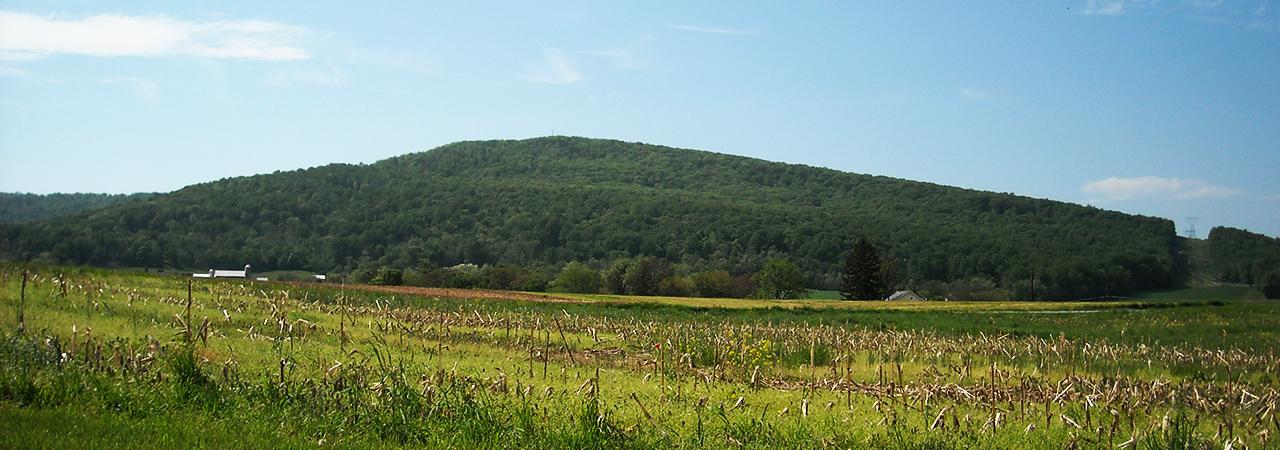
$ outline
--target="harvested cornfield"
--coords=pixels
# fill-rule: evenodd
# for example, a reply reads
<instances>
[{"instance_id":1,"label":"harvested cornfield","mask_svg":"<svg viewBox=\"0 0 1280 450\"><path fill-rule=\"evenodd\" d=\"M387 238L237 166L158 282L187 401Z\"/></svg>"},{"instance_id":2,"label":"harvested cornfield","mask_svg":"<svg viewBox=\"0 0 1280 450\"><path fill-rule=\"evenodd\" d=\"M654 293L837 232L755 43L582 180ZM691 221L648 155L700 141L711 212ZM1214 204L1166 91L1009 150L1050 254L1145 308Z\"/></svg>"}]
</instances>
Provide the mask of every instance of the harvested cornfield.
<instances>
[{"instance_id":1,"label":"harvested cornfield","mask_svg":"<svg viewBox=\"0 0 1280 450\"><path fill-rule=\"evenodd\" d=\"M957 304L954 310L857 307L756 308L650 303L642 299L588 299L456 290L446 292L186 279L95 270L6 266L0 271L4 332L0 353L0 434L4 441L52 447L218 446L226 441L249 447L523 447L618 448L632 447L887 448L1276 448L1280 391L1276 303L1211 303L1041 304L1032 310L1066 311L1060 314L1009 314L1009 304Z\"/></svg>"}]
</instances>

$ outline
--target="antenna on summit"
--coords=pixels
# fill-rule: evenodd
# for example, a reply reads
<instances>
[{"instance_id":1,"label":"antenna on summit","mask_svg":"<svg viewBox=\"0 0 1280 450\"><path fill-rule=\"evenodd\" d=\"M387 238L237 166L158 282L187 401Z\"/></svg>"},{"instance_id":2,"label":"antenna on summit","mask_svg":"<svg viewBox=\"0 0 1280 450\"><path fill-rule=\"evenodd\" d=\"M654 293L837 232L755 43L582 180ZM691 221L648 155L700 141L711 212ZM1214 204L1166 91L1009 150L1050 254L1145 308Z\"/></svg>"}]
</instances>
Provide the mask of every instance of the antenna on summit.
<instances>
[{"instance_id":1,"label":"antenna on summit","mask_svg":"<svg viewBox=\"0 0 1280 450\"><path fill-rule=\"evenodd\" d=\"M1186 219L1188 224L1184 232L1188 238L1196 239L1197 235L1195 225L1199 217L1187 217Z\"/></svg>"}]
</instances>

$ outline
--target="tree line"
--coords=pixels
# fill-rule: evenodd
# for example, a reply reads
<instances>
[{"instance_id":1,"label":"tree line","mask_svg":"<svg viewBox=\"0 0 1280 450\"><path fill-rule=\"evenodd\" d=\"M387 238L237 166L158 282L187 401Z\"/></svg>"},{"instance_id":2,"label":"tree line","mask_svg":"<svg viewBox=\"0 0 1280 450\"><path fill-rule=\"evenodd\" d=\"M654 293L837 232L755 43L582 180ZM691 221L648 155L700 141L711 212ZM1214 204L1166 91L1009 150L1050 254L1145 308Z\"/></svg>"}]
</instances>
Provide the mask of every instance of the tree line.
<instances>
[{"instance_id":1,"label":"tree line","mask_svg":"<svg viewBox=\"0 0 1280 450\"><path fill-rule=\"evenodd\" d=\"M657 257L636 257L615 260L598 268L578 261L572 261L555 270L505 266L478 266L474 264L460 264L452 267L382 268L375 270L357 270L350 275L350 280L361 283L471 289L476 288L541 292L687 297L789 299L805 298L808 293L807 278L796 265L784 259L770 259L761 270L753 274L732 274L723 270L690 272L688 268ZM889 271L878 249L865 238L860 238L844 256L839 292L843 300L881 300L897 289L907 287ZM990 290L972 296L943 287L937 290L922 290L927 297L970 300L994 300Z\"/></svg>"},{"instance_id":2,"label":"tree line","mask_svg":"<svg viewBox=\"0 0 1280 450\"><path fill-rule=\"evenodd\" d=\"M507 266L480 266L473 264L461 264L449 267L381 268L374 270L358 270L350 274L346 280L359 283L469 289L477 288L537 292L689 297L797 299L807 296L806 279L795 265L783 259L770 260L760 271L753 274L734 274L721 270L691 272L662 258L653 257L621 258L599 268L577 261L569 262L557 270Z\"/></svg>"},{"instance_id":3,"label":"tree line","mask_svg":"<svg viewBox=\"0 0 1280 450\"><path fill-rule=\"evenodd\" d=\"M17 193L0 193L0 223L27 223L72 215L84 211L96 210L128 201L145 198L154 195L148 193L126 194L63 193L43 194Z\"/></svg>"}]
</instances>

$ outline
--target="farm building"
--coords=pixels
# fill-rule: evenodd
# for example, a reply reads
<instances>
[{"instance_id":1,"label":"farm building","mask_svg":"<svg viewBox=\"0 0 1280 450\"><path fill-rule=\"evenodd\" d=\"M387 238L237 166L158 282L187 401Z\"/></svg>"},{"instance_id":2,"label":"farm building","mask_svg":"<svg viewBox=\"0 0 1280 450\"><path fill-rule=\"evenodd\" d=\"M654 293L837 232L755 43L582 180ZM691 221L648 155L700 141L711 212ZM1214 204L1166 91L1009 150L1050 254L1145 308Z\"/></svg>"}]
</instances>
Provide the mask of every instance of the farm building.
<instances>
[{"instance_id":1,"label":"farm building","mask_svg":"<svg viewBox=\"0 0 1280 450\"><path fill-rule=\"evenodd\" d=\"M898 291L889 296L886 300L891 301L921 301L925 299L912 291L908 290L904 290L902 291Z\"/></svg>"},{"instance_id":2,"label":"farm building","mask_svg":"<svg viewBox=\"0 0 1280 450\"><path fill-rule=\"evenodd\" d=\"M239 278L246 279L250 278L251 269L251 265L246 265L243 270L231 270L211 269L206 273L193 273L191 277L198 278Z\"/></svg>"}]
</instances>

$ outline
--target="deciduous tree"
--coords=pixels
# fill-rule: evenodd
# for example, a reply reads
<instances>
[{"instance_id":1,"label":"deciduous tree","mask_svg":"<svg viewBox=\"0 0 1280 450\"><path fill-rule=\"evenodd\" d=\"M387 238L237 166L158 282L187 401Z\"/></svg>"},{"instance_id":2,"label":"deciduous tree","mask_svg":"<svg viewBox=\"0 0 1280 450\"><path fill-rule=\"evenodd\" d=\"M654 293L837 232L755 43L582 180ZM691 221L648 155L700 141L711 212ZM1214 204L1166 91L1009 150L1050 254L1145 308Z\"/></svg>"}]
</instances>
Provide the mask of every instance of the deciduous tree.
<instances>
[{"instance_id":1,"label":"deciduous tree","mask_svg":"<svg viewBox=\"0 0 1280 450\"><path fill-rule=\"evenodd\" d=\"M804 297L807 293L804 276L797 266L787 260L779 259L770 259L763 268L753 279L758 288L757 296L764 298L777 299L795 299Z\"/></svg>"}]
</instances>

